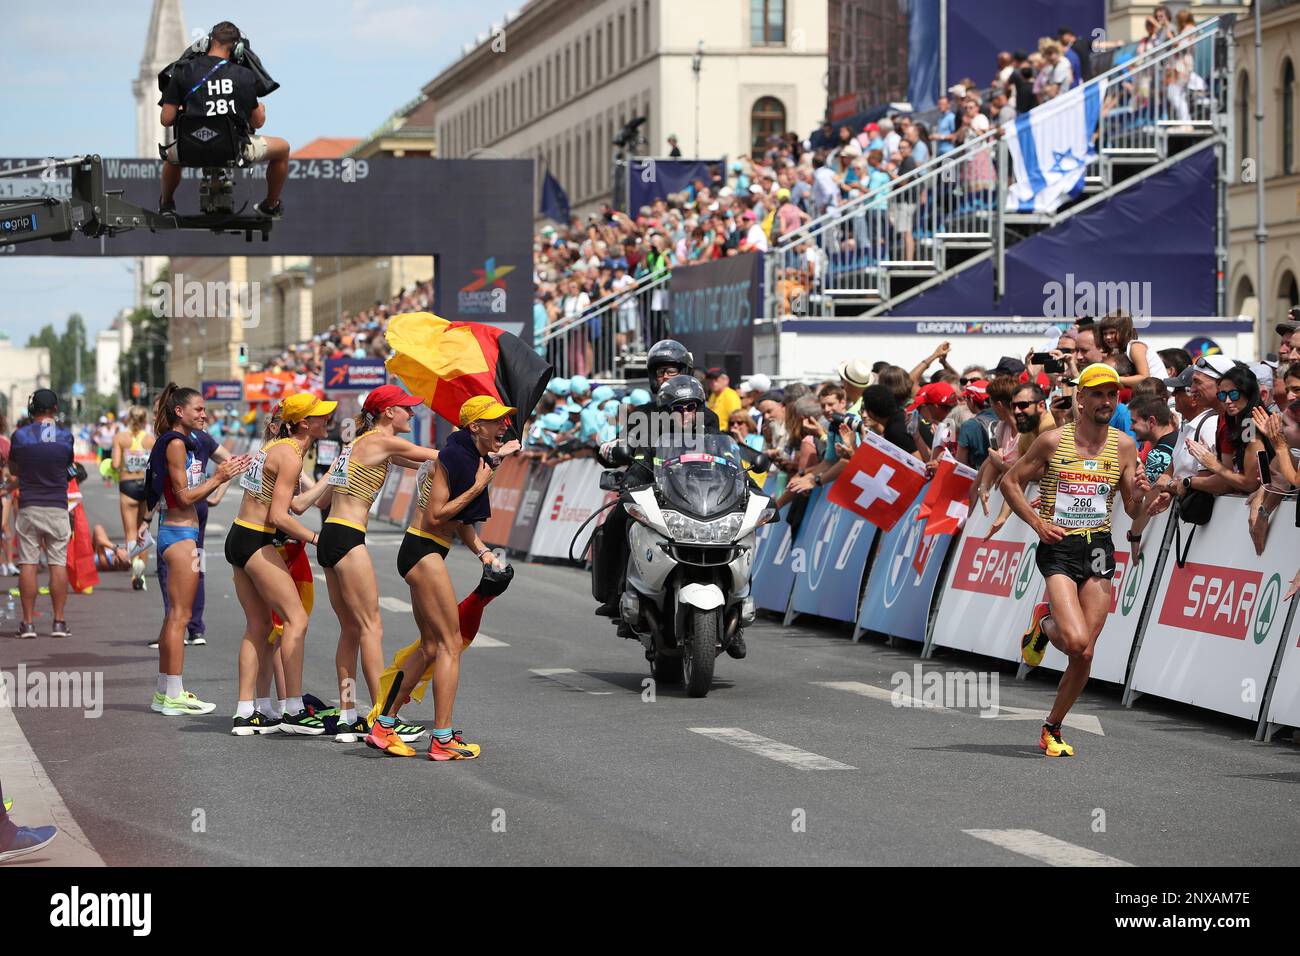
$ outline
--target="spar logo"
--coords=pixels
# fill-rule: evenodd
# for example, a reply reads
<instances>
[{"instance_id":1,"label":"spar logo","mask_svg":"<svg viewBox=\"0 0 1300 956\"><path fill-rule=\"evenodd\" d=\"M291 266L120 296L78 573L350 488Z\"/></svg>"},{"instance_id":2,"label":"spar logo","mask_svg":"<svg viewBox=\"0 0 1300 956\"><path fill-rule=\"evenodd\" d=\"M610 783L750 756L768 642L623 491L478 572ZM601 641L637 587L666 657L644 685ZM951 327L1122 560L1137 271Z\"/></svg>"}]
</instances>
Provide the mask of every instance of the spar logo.
<instances>
[{"instance_id":1,"label":"spar logo","mask_svg":"<svg viewBox=\"0 0 1300 956\"><path fill-rule=\"evenodd\" d=\"M517 268L512 265L497 266L494 257L486 260L483 269L471 269L476 278L458 291L458 304L460 313L474 314L503 313L507 311L507 295L505 277Z\"/></svg>"},{"instance_id":2,"label":"spar logo","mask_svg":"<svg viewBox=\"0 0 1300 956\"><path fill-rule=\"evenodd\" d=\"M954 588L1000 597L1009 597L1014 583L1017 598L1023 596L1031 580L1033 565L1029 560L1037 544L1028 547L1016 542L983 541L971 539L964 542L953 582Z\"/></svg>"},{"instance_id":3,"label":"spar logo","mask_svg":"<svg viewBox=\"0 0 1300 956\"><path fill-rule=\"evenodd\" d=\"M1141 584L1145 561L1144 557L1140 553L1134 565L1131 560L1131 554L1117 551L1115 555L1115 573L1112 582L1112 596L1110 614L1116 613L1117 605L1123 616L1127 616L1134 607L1141 590Z\"/></svg>"},{"instance_id":4,"label":"spar logo","mask_svg":"<svg viewBox=\"0 0 1300 956\"><path fill-rule=\"evenodd\" d=\"M554 522L560 520L560 515L562 510L564 498L564 487L562 484L553 503L549 519Z\"/></svg>"},{"instance_id":5,"label":"spar logo","mask_svg":"<svg viewBox=\"0 0 1300 956\"><path fill-rule=\"evenodd\" d=\"M1026 551L1015 582L1015 597L1018 601L1023 597L1029 588L1036 568L1033 558L1039 542L1032 542Z\"/></svg>"},{"instance_id":6,"label":"spar logo","mask_svg":"<svg viewBox=\"0 0 1300 956\"><path fill-rule=\"evenodd\" d=\"M1243 641L1249 636L1255 644L1262 644L1268 637L1280 602L1281 584L1280 576L1274 573L1265 585L1262 572L1188 562L1184 567L1174 569L1159 616L1161 624L1198 633L1206 633Z\"/></svg>"}]
</instances>

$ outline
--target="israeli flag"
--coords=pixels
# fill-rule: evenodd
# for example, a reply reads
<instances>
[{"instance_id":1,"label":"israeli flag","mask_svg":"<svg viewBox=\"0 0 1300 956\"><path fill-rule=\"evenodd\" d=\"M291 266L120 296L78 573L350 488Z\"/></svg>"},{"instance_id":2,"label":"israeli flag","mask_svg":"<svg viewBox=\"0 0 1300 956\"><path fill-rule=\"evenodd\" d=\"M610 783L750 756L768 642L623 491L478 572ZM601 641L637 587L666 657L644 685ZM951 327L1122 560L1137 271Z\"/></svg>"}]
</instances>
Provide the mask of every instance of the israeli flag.
<instances>
[{"instance_id":1,"label":"israeli flag","mask_svg":"<svg viewBox=\"0 0 1300 956\"><path fill-rule=\"evenodd\" d=\"M1007 211L1027 213L1053 213L1065 199L1077 196L1083 191L1087 164L1096 157L1096 141L1106 80L1097 78L1035 108L1004 127L1016 181L1008 190Z\"/></svg>"}]
</instances>

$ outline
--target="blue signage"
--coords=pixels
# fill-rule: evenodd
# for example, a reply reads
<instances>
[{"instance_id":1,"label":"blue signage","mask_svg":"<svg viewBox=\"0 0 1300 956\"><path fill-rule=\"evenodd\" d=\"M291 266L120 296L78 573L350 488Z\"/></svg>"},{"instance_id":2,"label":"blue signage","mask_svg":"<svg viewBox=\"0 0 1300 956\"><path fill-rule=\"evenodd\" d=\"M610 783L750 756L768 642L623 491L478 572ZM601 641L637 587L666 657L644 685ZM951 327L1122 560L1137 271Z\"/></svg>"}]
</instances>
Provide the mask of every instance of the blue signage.
<instances>
[{"instance_id":1,"label":"blue signage","mask_svg":"<svg viewBox=\"0 0 1300 956\"><path fill-rule=\"evenodd\" d=\"M242 382L238 380L203 380L201 384L201 394L205 401L232 402L239 402L244 400L244 387Z\"/></svg>"},{"instance_id":2,"label":"blue signage","mask_svg":"<svg viewBox=\"0 0 1300 956\"><path fill-rule=\"evenodd\" d=\"M796 576L791 608L797 613L806 613L853 623L856 617L862 577L878 528L854 513L824 499L815 512L811 508L804 520L811 525L805 534L800 535L803 571Z\"/></svg>"},{"instance_id":3,"label":"blue signage","mask_svg":"<svg viewBox=\"0 0 1300 956\"><path fill-rule=\"evenodd\" d=\"M340 358L326 360L324 385L326 392L359 391L369 391L387 383L387 372L383 358Z\"/></svg>"}]
</instances>

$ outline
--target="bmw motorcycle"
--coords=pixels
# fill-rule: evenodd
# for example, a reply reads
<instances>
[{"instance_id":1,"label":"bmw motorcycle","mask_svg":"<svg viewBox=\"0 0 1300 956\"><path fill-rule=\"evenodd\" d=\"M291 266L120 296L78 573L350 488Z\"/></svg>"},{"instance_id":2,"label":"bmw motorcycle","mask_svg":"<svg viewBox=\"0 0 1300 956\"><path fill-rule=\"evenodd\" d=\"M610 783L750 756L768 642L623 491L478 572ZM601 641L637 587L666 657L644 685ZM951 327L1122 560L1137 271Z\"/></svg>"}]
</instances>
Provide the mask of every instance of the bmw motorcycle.
<instances>
[{"instance_id":1,"label":"bmw motorcycle","mask_svg":"<svg viewBox=\"0 0 1300 956\"><path fill-rule=\"evenodd\" d=\"M748 483L740 445L728 434L710 434L686 444L659 448L653 461L653 482L633 486L638 474L607 471L601 476L601 489L617 492L631 520L627 526L630 552L620 604L621 619L644 646L656 681L683 684L688 697L705 697L711 688L716 657L756 616L749 584L757 527L778 517L772 501ZM766 472L766 459L761 454L750 466Z\"/></svg>"}]
</instances>

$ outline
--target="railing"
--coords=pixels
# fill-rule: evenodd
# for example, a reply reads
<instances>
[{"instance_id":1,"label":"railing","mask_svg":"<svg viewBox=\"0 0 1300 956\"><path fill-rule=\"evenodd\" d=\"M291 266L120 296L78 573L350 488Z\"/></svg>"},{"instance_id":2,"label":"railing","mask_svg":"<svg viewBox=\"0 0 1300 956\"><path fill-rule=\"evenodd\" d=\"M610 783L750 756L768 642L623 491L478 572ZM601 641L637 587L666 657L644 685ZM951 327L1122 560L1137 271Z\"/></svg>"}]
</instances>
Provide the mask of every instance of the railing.
<instances>
[{"instance_id":1,"label":"railing","mask_svg":"<svg viewBox=\"0 0 1300 956\"><path fill-rule=\"evenodd\" d=\"M542 337L546 357L561 378L581 375L606 381L619 381L623 379L620 363L621 357L642 353L655 341L670 334L669 285L671 273L666 271L657 275L644 277L629 289L603 297L581 313L561 318L548 327Z\"/></svg>"},{"instance_id":2,"label":"railing","mask_svg":"<svg viewBox=\"0 0 1300 956\"><path fill-rule=\"evenodd\" d=\"M947 269L946 250L1002 247L1003 184L1011 171L998 164L1000 129L996 128L872 190L859 189L853 198L777 242L767 260L766 315L774 318L834 316L836 303L868 306L890 300L890 275L916 279ZM1168 134L1214 131L1217 95L1220 111L1231 111L1231 97L1213 87L1227 65L1217 39L1226 21L1214 17L1188 34L1150 49L1088 81L1104 89L1096 147L1086 175L1109 179L1113 162L1159 160ZM1055 99L1035 108L1049 113L1067 105Z\"/></svg>"}]
</instances>

